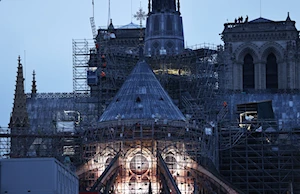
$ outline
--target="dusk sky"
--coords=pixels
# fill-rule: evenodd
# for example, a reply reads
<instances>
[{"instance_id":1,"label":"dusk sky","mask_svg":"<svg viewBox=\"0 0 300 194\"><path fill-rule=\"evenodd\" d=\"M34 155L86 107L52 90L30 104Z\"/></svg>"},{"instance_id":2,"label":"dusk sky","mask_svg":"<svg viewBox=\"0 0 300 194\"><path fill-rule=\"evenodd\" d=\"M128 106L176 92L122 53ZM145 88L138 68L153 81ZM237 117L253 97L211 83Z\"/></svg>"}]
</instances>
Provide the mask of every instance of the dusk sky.
<instances>
[{"instance_id":1,"label":"dusk sky","mask_svg":"<svg viewBox=\"0 0 300 194\"><path fill-rule=\"evenodd\" d=\"M26 89L27 94L31 90L32 70L36 70L36 79L38 92L73 92L72 67L72 39L92 39L92 32L89 19L92 15L92 0L0 0L0 64L1 70L0 83L1 89L0 94L1 98L0 103L0 126L7 127L12 109L16 77L18 55L20 54L25 73ZM181 9L184 25L185 42L187 46L205 43L217 44L223 44L219 35L222 31L225 22L233 22L235 18L248 15L250 21L261 16L268 19L276 21L285 20L289 11L291 19L300 22L300 14L299 10L300 4L300 0L261 0L261 7L260 0L181 0ZM132 21L137 24L140 23L131 17L140 8L140 0L111 0L111 17L115 26L120 26L128 24ZM107 26L108 18L108 0L95 0L95 20L96 26ZM146 13L148 9L147 4L148 0L142 0L141 4ZM297 22L296 27L300 28Z\"/></svg>"}]
</instances>

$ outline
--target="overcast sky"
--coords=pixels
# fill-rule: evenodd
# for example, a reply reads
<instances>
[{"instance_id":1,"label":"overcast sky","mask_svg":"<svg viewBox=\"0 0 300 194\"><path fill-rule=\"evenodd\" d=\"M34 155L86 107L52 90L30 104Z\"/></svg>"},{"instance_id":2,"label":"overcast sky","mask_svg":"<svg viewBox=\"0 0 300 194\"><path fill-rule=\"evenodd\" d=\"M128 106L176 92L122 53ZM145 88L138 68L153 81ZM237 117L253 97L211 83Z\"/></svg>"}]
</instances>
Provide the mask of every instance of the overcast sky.
<instances>
[{"instance_id":1,"label":"overcast sky","mask_svg":"<svg viewBox=\"0 0 300 194\"><path fill-rule=\"evenodd\" d=\"M37 88L39 92L73 92L72 69L72 39L92 39L92 33L89 19L92 15L92 0L0 0L0 65L1 69L0 82L0 126L4 127L8 124L13 102L17 67L17 58L20 54L24 66L26 82L26 93L31 91L32 70L36 71ZM236 17L249 15L249 20L255 19L261 16L268 19L275 20L285 20L287 16L287 12L290 12L291 19L300 22L300 14L299 10L300 4L300 0L262 0L260 7L260 0L181 0L181 9L184 25L185 42L189 46L205 43L218 44L222 44L219 33L223 31L223 24L227 22L233 22ZM111 0L111 15L114 25L125 25L131 22L132 15L137 11L140 5L140 0L132 0L132 7L131 0ZM108 0L95 0L95 22L97 26L106 26L108 21ZM141 3L144 10L147 11L147 4L148 0L142 0ZM138 24L139 22L133 19L132 21Z\"/></svg>"}]
</instances>

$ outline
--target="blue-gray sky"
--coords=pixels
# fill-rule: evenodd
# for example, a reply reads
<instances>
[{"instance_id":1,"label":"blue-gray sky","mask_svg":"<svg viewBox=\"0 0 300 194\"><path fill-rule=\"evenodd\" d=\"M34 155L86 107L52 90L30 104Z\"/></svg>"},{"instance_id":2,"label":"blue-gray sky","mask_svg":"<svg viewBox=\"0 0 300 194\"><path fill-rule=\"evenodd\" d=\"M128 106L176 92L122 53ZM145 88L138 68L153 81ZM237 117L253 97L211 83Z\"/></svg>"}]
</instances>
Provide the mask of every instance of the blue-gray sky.
<instances>
[{"instance_id":1,"label":"blue-gray sky","mask_svg":"<svg viewBox=\"0 0 300 194\"><path fill-rule=\"evenodd\" d=\"M24 66L26 82L26 92L30 92L32 76L32 70L36 71L36 76L38 92L72 92L72 39L91 39L92 35L89 18L92 16L92 0L0 0L0 65L1 69L0 82L0 126L4 127L8 124L13 102L17 67L17 58L20 54ZM181 9L184 25L185 42L189 46L203 43L222 44L219 34L223 29L223 24L227 22L233 22L236 17L249 15L249 20L255 19L261 16L268 19L275 20L285 20L287 16L287 12L290 12L291 19L300 22L300 1L296 0L261 0L261 7L260 0L181 0ZM132 16L138 9L140 5L140 0L111 0L111 15L114 25L124 25L130 23ZM108 0L95 0L95 21L97 26L106 26L108 19ZM141 5L146 12L148 0L142 0ZM134 24L138 22L133 19Z\"/></svg>"}]
</instances>

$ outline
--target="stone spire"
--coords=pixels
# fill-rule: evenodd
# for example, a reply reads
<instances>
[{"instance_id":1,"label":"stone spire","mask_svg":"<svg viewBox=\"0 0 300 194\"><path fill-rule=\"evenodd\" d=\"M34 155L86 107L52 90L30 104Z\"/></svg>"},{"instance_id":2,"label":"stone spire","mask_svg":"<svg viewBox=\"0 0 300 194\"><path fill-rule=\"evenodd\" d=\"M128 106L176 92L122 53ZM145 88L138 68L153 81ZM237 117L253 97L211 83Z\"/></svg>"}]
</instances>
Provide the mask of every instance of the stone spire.
<instances>
[{"instance_id":1,"label":"stone spire","mask_svg":"<svg viewBox=\"0 0 300 194\"><path fill-rule=\"evenodd\" d=\"M289 13L289 11L286 19L286 21L290 22L291 20Z\"/></svg>"},{"instance_id":2,"label":"stone spire","mask_svg":"<svg viewBox=\"0 0 300 194\"><path fill-rule=\"evenodd\" d=\"M33 71L33 75L32 73L33 77L32 84L31 94L34 95L37 93L37 89L36 85L35 74L36 76L34 69Z\"/></svg>"},{"instance_id":3,"label":"stone spire","mask_svg":"<svg viewBox=\"0 0 300 194\"><path fill-rule=\"evenodd\" d=\"M110 19L110 23L108 27L108 31L110 32L114 32L115 29L113 24L112 19Z\"/></svg>"},{"instance_id":4,"label":"stone spire","mask_svg":"<svg viewBox=\"0 0 300 194\"><path fill-rule=\"evenodd\" d=\"M9 126L12 130L15 129L22 130L29 127L29 122L27 110L26 105L26 96L24 92L24 84L23 69L23 65L22 67L20 56L18 58L18 69L17 74L15 91L14 98L13 109L11 115Z\"/></svg>"}]
</instances>

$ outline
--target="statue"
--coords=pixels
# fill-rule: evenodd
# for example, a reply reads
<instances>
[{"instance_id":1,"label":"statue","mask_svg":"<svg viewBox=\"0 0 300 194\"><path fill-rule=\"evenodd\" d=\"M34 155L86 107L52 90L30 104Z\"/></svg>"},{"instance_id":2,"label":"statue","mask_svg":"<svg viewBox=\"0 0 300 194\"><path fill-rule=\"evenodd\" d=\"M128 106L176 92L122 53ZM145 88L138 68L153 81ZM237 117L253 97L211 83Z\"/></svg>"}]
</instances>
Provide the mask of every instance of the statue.
<instances>
[{"instance_id":1,"label":"statue","mask_svg":"<svg viewBox=\"0 0 300 194\"><path fill-rule=\"evenodd\" d=\"M241 23L242 21L240 16L238 19L238 23Z\"/></svg>"}]
</instances>

